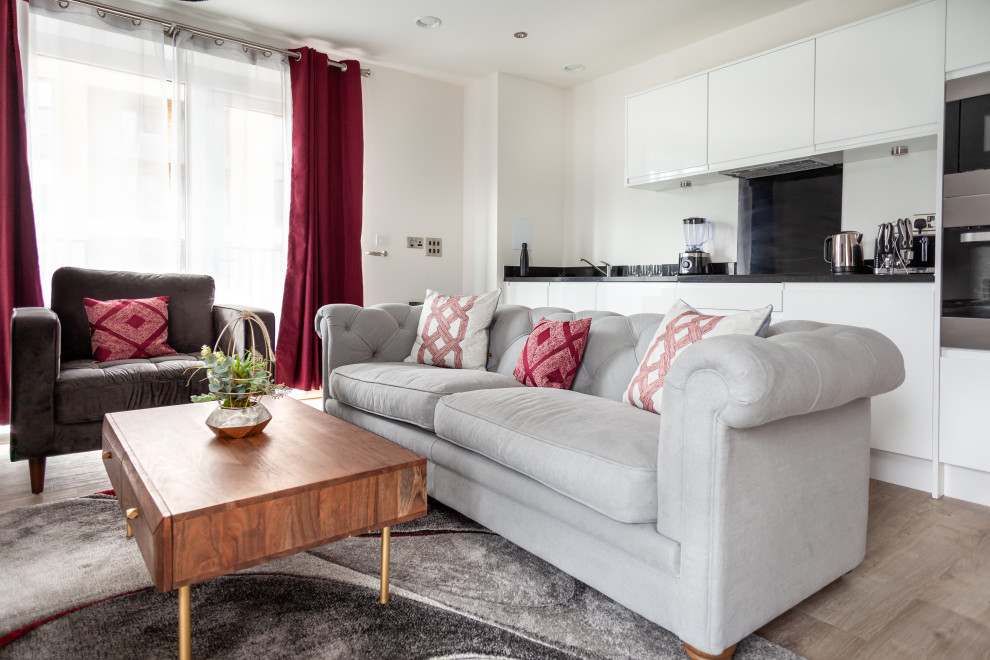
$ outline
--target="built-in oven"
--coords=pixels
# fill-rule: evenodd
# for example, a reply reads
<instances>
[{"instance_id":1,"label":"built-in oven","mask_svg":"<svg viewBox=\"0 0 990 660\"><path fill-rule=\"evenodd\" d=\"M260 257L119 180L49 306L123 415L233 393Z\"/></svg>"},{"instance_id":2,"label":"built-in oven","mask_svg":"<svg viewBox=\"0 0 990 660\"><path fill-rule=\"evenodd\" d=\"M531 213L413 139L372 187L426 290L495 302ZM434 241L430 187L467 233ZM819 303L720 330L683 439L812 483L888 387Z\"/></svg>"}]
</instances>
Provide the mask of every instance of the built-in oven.
<instances>
[{"instance_id":1,"label":"built-in oven","mask_svg":"<svg viewBox=\"0 0 990 660\"><path fill-rule=\"evenodd\" d=\"M979 194L990 194L990 72L982 74L951 80L946 83L946 99L944 165L944 197Z\"/></svg>"},{"instance_id":2,"label":"built-in oven","mask_svg":"<svg viewBox=\"0 0 990 660\"><path fill-rule=\"evenodd\" d=\"M946 83L946 105L943 198L941 342L943 346L990 350L990 73L952 80Z\"/></svg>"}]
</instances>

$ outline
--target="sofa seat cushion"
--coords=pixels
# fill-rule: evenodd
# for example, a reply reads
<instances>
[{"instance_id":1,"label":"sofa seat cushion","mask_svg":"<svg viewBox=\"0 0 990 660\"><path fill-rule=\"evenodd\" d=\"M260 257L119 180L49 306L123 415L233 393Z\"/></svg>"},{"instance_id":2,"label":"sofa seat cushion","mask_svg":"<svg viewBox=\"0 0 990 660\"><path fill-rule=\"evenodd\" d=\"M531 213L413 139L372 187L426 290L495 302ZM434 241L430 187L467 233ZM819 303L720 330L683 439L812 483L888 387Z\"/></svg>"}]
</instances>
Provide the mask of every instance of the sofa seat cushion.
<instances>
[{"instance_id":1,"label":"sofa seat cushion","mask_svg":"<svg viewBox=\"0 0 990 660\"><path fill-rule=\"evenodd\" d=\"M456 393L441 400L436 412L436 432L438 436L517 471L617 521L632 523L656 522L657 518L657 464L661 417L622 403L569 390L534 388Z\"/></svg>"},{"instance_id":2,"label":"sofa seat cushion","mask_svg":"<svg viewBox=\"0 0 990 660\"><path fill-rule=\"evenodd\" d=\"M473 369L451 369L416 363L370 362L342 366L333 370L329 379L331 396L342 403L368 412L415 425L430 431L434 430L434 411L441 397L454 393L501 388L523 388L523 385L510 376Z\"/></svg>"},{"instance_id":3,"label":"sofa seat cushion","mask_svg":"<svg viewBox=\"0 0 990 660\"><path fill-rule=\"evenodd\" d=\"M58 380L55 387L55 420L59 425L101 421L105 413L188 403L191 395L206 393L205 373L186 371L192 367L203 366L199 354L180 354L142 359L117 360L97 363L90 360L75 360L62 363Z\"/></svg>"}]
</instances>

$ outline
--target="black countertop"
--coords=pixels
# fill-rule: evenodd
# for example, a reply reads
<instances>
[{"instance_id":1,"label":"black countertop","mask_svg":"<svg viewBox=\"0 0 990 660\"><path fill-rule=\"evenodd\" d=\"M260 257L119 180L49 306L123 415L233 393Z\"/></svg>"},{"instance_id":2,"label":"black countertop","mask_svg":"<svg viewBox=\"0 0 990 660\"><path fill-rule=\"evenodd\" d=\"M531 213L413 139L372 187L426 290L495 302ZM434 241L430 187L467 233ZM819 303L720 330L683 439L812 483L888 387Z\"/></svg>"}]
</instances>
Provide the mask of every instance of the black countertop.
<instances>
[{"instance_id":1,"label":"black countertop","mask_svg":"<svg viewBox=\"0 0 990 660\"><path fill-rule=\"evenodd\" d=\"M528 277L508 276L503 279L507 282L669 282L692 283L779 283L785 282L800 283L916 283L934 282L934 274L896 274L892 275L850 274L843 275L821 274L796 275L774 274L772 275L693 275L634 277L550 276L540 276Z\"/></svg>"}]
</instances>

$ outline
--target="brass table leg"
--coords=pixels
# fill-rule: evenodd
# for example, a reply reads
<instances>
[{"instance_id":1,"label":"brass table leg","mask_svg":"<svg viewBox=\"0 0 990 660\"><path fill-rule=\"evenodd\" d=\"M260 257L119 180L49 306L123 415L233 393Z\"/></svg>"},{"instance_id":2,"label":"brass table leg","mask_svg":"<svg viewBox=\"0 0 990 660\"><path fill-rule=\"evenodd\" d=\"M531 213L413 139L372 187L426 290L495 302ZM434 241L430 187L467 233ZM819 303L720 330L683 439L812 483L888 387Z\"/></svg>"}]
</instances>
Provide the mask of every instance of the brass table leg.
<instances>
[{"instance_id":1,"label":"brass table leg","mask_svg":"<svg viewBox=\"0 0 990 660\"><path fill-rule=\"evenodd\" d=\"M179 640L179 660L191 660L191 624L190 601L190 585L179 587L178 592L179 618L178 624Z\"/></svg>"},{"instance_id":2,"label":"brass table leg","mask_svg":"<svg viewBox=\"0 0 990 660\"><path fill-rule=\"evenodd\" d=\"M132 538L133 534L131 528L130 522L131 521L127 520L125 521L126 527L126 538Z\"/></svg>"},{"instance_id":3,"label":"brass table leg","mask_svg":"<svg viewBox=\"0 0 990 660\"><path fill-rule=\"evenodd\" d=\"M390 527L387 526L382 529L381 562L381 576L380 599L380 604L387 604L389 600L389 565L390 543Z\"/></svg>"}]
</instances>

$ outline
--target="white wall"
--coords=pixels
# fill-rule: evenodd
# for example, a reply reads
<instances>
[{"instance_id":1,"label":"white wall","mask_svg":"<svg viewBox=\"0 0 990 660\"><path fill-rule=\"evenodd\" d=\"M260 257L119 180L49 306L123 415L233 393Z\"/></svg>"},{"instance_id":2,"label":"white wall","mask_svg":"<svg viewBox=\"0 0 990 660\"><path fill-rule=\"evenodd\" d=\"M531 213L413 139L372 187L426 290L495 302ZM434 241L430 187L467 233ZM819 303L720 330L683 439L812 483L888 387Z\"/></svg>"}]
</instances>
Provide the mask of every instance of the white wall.
<instances>
[{"instance_id":1,"label":"white wall","mask_svg":"<svg viewBox=\"0 0 990 660\"><path fill-rule=\"evenodd\" d=\"M881 158L844 164L843 186L842 229L863 232L864 259L874 257L877 226L882 223L923 213L932 213L936 212L937 150L927 150L909 153L903 156Z\"/></svg>"},{"instance_id":2,"label":"white wall","mask_svg":"<svg viewBox=\"0 0 990 660\"><path fill-rule=\"evenodd\" d=\"M563 246L562 234L566 234L564 218L564 128L562 120L564 108L564 91L557 88L505 74L498 74L498 280L502 277L502 265L518 265L520 249L513 249L513 216L524 216L532 218L532 240L528 246L530 266L556 266L562 264Z\"/></svg>"},{"instance_id":3,"label":"white wall","mask_svg":"<svg viewBox=\"0 0 990 660\"><path fill-rule=\"evenodd\" d=\"M497 286L498 258L497 236L498 184L498 74L492 74L465 87L464 92L464 115L463 232L464 246L463 281L459 292L474 293L492 290Z\"/></svg>"},{"instance_id":4,"label":"white wall","mask_svg":"<svg viewBox=\"0 0 990 660\"><path fill-rule=\"evenodd\" d=\"M464 105L463 88L376 65L371 77L363 80L365 148L364 215L362 245L364 250L388 250L388 258L363 256L365 305L387 302L422 301L427 288L454 293L461 288L464 241L462 221L464 136L462 126ZM406 236L438 237L443 239L443 256L425 257L425 249L406 248ZM375 235L384 236L384 245L375 246Z\"/></svg>"},{"instance_id":5,"label":"white wall","mask_svg":"<svg viewBox=\"0 0 990 660\"><path fill-rule=\"evenodd\" d=\"M715 261L735 261L737 202L737 182L731 182L660 192L624 188L625 96L639 92L906 4L903 0L813 0L567 91L565 99L566 167L564 216L568 219L562 256L565 265L576 265L581 257L619 264L674 263L683 247L682 217L703 216L716 223L714 245L708 245ZM844 182L859 191L876 178L867 164L848 168ZM869 236L879 222L934 208L934 192L929 203L902 207L891 216L881 215L872 221L872 231L864 224L862 230ZM913 190L915 172L884 183L884 194L894 195ZM851 210L864 216L886 211L879 202L872 210L858 191L853 193ZM863 186L855 182L862 175ZM916 166L925 159L911 161ZM934 166L929 177L934 181Z\"/></svg>"}]
</instances>

